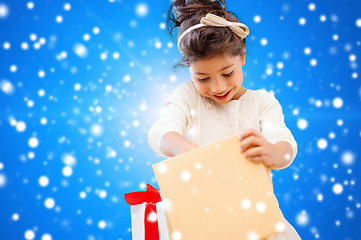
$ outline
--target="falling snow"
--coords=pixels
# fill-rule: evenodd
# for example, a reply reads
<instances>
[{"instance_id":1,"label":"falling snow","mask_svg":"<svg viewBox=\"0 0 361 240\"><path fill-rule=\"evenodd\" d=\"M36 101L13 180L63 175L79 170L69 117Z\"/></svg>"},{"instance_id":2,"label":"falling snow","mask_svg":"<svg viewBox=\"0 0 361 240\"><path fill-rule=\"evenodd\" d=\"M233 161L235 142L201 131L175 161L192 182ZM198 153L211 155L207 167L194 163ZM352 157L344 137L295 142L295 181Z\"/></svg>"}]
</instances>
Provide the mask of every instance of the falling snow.
<instances>
[{"instance_id":1,"label":"falling snow","mask_svg":"<svg viewBox=\"0 0 361 240\"><path fill-rule=\"evenodd\" d=\"M166 15L170 1L159 4L147 0L138 2L114 0L100 2L84 1L64 1L58 4L50 4L45 1L26 1L19 4L15 1L0 2L0 22L3 33L0 38L0 51L2 66L0 81L0 196L4 199L1 210L0 223L5 229L8 239L50 240L65 236L74 239L131 239L130 207L124 202L124 193L146 188L146 184L157 185L151 164L164 160L149 149L147 135L149 128L159 115L164 101L178 85L191 79L186 67L172 69L181 59L175 40L168 36ZM279 4L261 0L256 9L252 1L235 2L226 6L251 28L247 43L246 63L243 67L243 86L249 89L264 89L273 93L280 102L287 125L295 136L298 152L295 160L288 168L272 172L275 193L286 218L305 239L358 239L361 205L359 188L361 131L359 122L361 94L360 76L361 18L358 2L354 0L345 5L341 2L286 2ZM239 207L268 213L265 203L244 198L239 200ZM178 177L189 184L193 177L188 169L183 169ZM197 162L192 170L212 172L206 165ZM162 163L155 171L165 175L172 170ZM182 232L173 232L173 239L182 239ZM248 239L258 239L257 232L249 232ZM192 128L188 133L198 135L198 129ZM277 231L284 228L283 224L274 226ZM198 113L191 111L192 117Z\"/></svg>"}]
</instances>

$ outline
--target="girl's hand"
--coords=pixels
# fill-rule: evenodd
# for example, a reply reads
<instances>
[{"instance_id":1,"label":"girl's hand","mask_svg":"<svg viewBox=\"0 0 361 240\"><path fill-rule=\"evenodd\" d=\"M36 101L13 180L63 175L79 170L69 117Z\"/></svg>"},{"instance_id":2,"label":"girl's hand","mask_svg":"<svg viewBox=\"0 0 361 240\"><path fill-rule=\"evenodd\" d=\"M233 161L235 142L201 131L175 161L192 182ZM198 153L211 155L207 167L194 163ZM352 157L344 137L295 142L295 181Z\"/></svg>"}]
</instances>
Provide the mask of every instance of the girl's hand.
<instances>
[{"instance_id":1,"label":"girl's hand","mask_svg":"<svg viewBox=\"0 0 361 240\"><path fill-rule=\"evenodd\" d=\"M160 149L164 155L168 157L172 157L183 153L199 147L196 143L186 140L183 136L176 132L167 132L163 137L160 144Z\"/></svg>"},{"instance_id":2,"label":"girl's hand","mask_svg":"<svg viewBox=\"0 0 361 240\"><path fill-rule=\"evenodd\" d=\"M265 165L269 167L274 163L275 163L276 159L277 152L273 144L270 143L254 129L248 129L242 133L239 137L241 145L241 154L249 160L255 162L261 162Z\"/></svg>"}]
</instances>

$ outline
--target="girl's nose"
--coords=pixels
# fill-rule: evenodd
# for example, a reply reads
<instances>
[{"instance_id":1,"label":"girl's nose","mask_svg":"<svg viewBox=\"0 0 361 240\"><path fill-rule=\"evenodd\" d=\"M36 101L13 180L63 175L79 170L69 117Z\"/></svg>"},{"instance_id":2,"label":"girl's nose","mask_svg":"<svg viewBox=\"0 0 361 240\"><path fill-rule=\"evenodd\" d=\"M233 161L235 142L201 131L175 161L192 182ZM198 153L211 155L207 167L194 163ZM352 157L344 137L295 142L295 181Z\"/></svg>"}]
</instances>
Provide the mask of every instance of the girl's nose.
<instances>
[{"instance_id":1,"label":"girl's nose","mask_svg":"<svg viewBox=\"0 0 361 240\"><path fill-rule=\"evenodd\" d=\"M214 94L221 94L225 92L226 90L226 85L223 79L217 78L219 79L215 79L212 83L211 90Z\"/></svg>"}]
</instances>

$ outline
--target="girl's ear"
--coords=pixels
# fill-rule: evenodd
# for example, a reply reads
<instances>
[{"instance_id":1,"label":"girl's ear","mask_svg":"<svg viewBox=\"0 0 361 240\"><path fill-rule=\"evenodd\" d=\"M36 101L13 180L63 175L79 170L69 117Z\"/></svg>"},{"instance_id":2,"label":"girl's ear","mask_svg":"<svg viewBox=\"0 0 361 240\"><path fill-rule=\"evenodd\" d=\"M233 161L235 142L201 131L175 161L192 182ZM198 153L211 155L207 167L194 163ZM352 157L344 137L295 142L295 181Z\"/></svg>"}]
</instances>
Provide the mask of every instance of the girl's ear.
<instances>
[{"instance_id":1,"label":"girl's ear","mask_svg":"<svg viewBox=\"0 0 361 240\"><path fill-rule=\"evenodd\" d=\"M243 51L243 54L241 58L242 64L243 67L245 64L246 51L246 47L245 45L242 51Z\"/></svg>"}]
</instances>

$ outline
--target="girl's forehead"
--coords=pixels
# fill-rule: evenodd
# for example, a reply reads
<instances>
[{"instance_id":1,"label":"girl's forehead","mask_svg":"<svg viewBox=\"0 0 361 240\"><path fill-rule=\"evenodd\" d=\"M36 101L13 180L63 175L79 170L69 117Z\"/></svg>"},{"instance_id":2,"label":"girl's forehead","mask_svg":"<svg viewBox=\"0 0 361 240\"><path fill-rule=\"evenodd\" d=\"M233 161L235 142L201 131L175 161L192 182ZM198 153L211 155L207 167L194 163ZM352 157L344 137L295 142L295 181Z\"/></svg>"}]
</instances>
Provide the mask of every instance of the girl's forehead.
<instances>
[{"instance_id":1,"label":"girl's forehead","mask_svg":"<svg viewBox=\"0 0 361 240\"><path fill-rule=\"evenodd\" d=\"M241 57L240 55L234 56L226 54L219 54L221 55L217 55L207 58L203 58L198 60L191 63L189 67L190 69L203 68L208 68L211 66L218 66L217 69L220 67L225 66L227 66L233 64L237 64L241 63Z\"/></svg>"}]
</instances>

